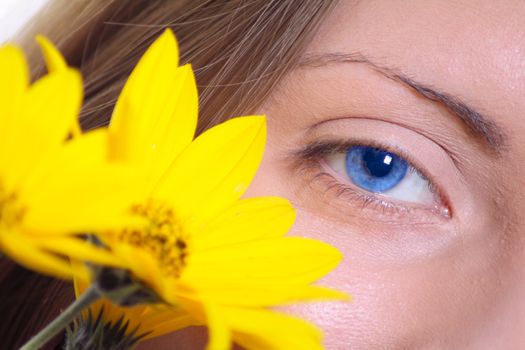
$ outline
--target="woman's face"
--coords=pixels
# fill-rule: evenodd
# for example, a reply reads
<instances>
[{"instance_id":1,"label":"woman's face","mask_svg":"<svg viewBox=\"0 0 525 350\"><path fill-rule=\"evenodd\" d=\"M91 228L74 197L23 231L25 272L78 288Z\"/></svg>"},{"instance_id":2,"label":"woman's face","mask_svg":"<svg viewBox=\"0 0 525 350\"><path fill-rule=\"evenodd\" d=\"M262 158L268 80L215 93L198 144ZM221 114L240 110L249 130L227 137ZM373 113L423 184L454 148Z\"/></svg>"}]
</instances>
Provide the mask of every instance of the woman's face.
<instances>
[{"instance_id":1,"label":"woman's face","mask_svg":"<svg viewBox=\"0 0 525 350\"><path fill-rule=\"evenodd\" d=\"M346 256L338 268L321 282L352 294L352 303L331 302L294 307L286 310L306 318L324 328L327 349L522 349L525 342L525 219L525 47L525 3L521 0L375 0L357 1L343 0L327 19L307 49L302 61L284 80L260 111L268 116L268 140L265 158L247 196L276 195L291 199L299 215L291 234L321 239L338 247ZM184 342L195 344L191 329L177 335ZM175 338L165 339L156 344L168 344Z\"/></svg>"},{"instance_id":2,"label":"woman's face","mask_svg":"<svg viewBox=\"0 0 525 350\"><path fill-rule=\"evenodd\" d=\"M290 198L299 213L292 234L325 240L339 248L346 256L339 267L322 282L350 293L354 297L351 303L324 303L292 308L293 312L309 319L324 329L327 349L519 349L525 345L525 235L521 228L525 223L525 27L525 3L521 0L494 1L472 0L369 0L365 1L342 1L311 42L299 66L290 73L261 109L268 117L269 129L266 155L248 196L275 195Z\"/></svg>"}]
</instances>

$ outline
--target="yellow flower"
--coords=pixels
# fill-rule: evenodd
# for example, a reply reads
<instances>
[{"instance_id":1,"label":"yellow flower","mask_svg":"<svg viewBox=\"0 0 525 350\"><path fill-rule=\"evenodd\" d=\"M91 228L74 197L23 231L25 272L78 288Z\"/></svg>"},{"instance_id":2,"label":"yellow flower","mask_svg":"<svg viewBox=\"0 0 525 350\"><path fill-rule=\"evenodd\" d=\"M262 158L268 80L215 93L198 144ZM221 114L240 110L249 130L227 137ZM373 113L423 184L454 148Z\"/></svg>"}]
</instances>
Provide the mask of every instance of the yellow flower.
<instances>
[{"instance_id":1,"label":"yellow flower","mask_svg":"<svg viewBox=\"0 0 525 350\"><path fill-rule=\"evenodd\" d=\"M231 339L250 349L321 349L321 336L317 329L304 321L270 311L266 307L305 300L343 298L344 294L310 284L335 268L342 256L335 248L315 240L284 236L294 222L295 212L287 201L279 197L241 198L256 172L263 153L266 130L264 117L256 116L236 118L210 129L192 141L197 123L198 106L197 89L190 65L179 67L176 39L168 29L147 51L128 80L116 105L109 129L112 159L133 162L149 172L143 200L130 204L130 211L149 222L140 229L125 229L101 235L105 244L133 274L157 292L176 315L185 315L184 321L167 317L163 330L175 330L188 325L188 319L195 323L207 325L210 331L209 349L222 350L229 348Z\"/></svg>"},{"instance_id":2,"label":"yellow flower","mask_svg":"<svg viewBox=\"0 0 525 350\"><path fill-rule=\"evenodd\" d=\"M98 249L78 238L77 233L120 227L131 220L125 211L133 193L125 188L131 183L123 175L126 170L120 165L107 165L107 131L102 130L80 135L77 120L82 98L82 83L80 75L77 71L66 66L63 59L47 40L40 38L40 43L50 69L48 74L31 85L29 81L28 67L22 52L15 46L7 45L0 48L0 250L22 265L43 273L65 278L72 277L70 265L66 255L76 259L111 265L117 261L109 253ZM67 140L71 134L77 135L73 140Z\"/></svg>"},{"instance_id":3,"label":"yellow flower","mask_svg":"<svg viewBox=\"0 0 525 350\"><path fill-rule=\"evenodd\" d=\"M105 299L101 299L88 308L92 315L97 315L103 310L103 322L115 324L119 319L123 318L123 324L127 324L126 333L122 336L130 336L132 331L135 336L141 336L140 341L142 341L163 335L178 329L198 324L185 310L162 304L149 305L141 304L130 307L120 307ZM75 293L77 297L81 295L87 289L89 285L88 281L82 278L74 278ZM83 275L83 268L76 264L75 272ZM82 315L86 320L88 317L88 310L84 310ZM114 341L118 341L118 339L110 339Z\"/></svg>"}]
</instances>

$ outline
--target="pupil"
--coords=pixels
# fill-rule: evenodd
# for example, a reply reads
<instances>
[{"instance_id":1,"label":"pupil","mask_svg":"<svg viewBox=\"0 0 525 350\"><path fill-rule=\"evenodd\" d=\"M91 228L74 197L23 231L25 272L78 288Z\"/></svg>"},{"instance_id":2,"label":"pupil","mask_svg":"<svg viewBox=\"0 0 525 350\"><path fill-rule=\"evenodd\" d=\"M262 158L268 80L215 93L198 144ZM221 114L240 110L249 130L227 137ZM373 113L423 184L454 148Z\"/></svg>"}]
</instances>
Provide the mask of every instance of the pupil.
<instances>
[{"instance_id":1,"label":"pupil","mask_svg":"<svg viewBox=\"0 0 525 350\"><path fill-rule=\"evenodd\" d=\"M367 148L362 157L365 166L370 175L376 177L384 177L390 173L394 165L394 155L388 152L375 148Z\"/></svg>"}]
</instances>

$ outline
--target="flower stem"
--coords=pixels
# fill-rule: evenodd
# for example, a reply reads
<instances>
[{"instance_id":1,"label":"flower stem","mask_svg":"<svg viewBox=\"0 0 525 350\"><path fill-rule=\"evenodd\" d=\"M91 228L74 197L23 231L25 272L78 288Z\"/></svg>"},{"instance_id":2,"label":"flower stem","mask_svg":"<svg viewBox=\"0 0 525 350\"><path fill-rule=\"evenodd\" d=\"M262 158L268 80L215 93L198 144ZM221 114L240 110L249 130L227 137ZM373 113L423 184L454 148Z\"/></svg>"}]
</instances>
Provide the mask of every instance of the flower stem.
<instances>
[{"instance_id":1,"label":"flower stem","mask_svg":"<svg viewBox=\"0 0 525 350\"><path fill-rule=\"evenodd\" d=\"M82 295L65 310L55 319L42 330L28 341L27 343L20 348L20 350L37 350L59 332L65 328L68 324L72 322L79 312L100 298L101 296L95 285L91 285Z\"/></svg>"}]
</instances>

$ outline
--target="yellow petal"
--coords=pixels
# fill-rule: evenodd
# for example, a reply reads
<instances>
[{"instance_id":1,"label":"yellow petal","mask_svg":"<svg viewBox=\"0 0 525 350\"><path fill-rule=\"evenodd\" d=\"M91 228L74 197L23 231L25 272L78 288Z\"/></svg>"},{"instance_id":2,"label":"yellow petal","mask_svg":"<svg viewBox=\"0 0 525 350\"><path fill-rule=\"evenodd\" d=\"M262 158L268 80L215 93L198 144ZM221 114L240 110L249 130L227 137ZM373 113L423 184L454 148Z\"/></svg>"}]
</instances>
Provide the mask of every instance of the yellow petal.
<instances>
[{"instance_id":1,"label":"yellow petal","mask_svg":"<svg viewBox=\"0 0 525 350\"><path fill-rule=\"evenodd\" d=\"M243 194L250 183L258 167L263 154L266 131L265 118L253 116L236 118L207 130L190 144L167 171L157 188L155 196L172 203L176 211L183 219L194 215L201 221L206 221L235 202Z\"/></svg>"},{"instance_id":2,"label":"yellow petal","mask_svg":"<svg viewBox=\"0 0 525 350\"><path fill-rule=\"evenodd\" d=\"M232 308L224 308L223 313L233 332L233 338L235 342L244 347L251 350L322 350L322 334L316 327L302 320L274 312L264 310Z\"/></svg>"},{"instance_id":3,"label":"yellow petal","mask_svg":"<svg viewBox=\"0 0 525 350\"><path fill-rule=\"evenodd\" d=\"M31 86L23 102L25 106L20 117L20 124L24 131L29 132L36 137L40 144L47 148L62 143L67 135L71 120L76 120L79 112L82 101L82 81L80 73L73 69L68 68L43 77Z\"/></svg>"},{"instance_id":4,"label":"yellow petal","mask_svg":"<svg viewBox=\"0 0 525 350\"><path fill-rule=\"evenodd\" d=\"M52 43L45 37L41 35L37 35L36 39L40 47L46 63L47 68L50 73L62 71L66 70L68 67L64 58ZM79 136L81 132L80 126L77 117L72 123L71 127L71 131L74 136Z\"/></svg>"},{"instance_id":5,"label":"yellow petal","mask_svg":"<svg viewBox=\"0 0 525 350\"><path fill-rule=\"evenodd\" d=\"M231 335L229 326L225 320L223 309L219 307L210 300L204 300L200 295L194 295L194 298L188 298L180 297L179 301L188 312L191 315L197 320L208 327L209 338L206 350L225 350L230 349L231 341Z\"/></svg>"},{"instance_id":6,"label":"yellow petal","mask_svg":"<svg viewBox=\"0 0 525 350\"><path fill-rule=\"evenodd\" d=\"M158 113L156 123L153 129L143 131L148 139L146 147L151 150L152 164L160 170L156 180L160 177L167 168L180 153L185 148L189 145L193 138L197 124L198 108L198 99L196 82L190 65L186 65L177 69L176 74L173 78L172 86L167 89L162 90L163 94L157 93L157 103L165 104L162 111ZM163 97L165 101L159 100Z\"/></svg>"},{"instance_id":7,"label":"yellow petal","mask_svg":"<svg viewBox=\"0 0 525 350\"><path fill-rule=\"evenodd\" d=\"M239 243L264 239L280 237L287 233L293 224L295 219L295 211L287 200L279 197L259 197L239 200L232 206L225 211L220 213L218 217L205 226L202 231L195 235L192 240L192 249L196 251L203 251L222 247Z\"/></svg>"},{"instance_id":8,"label":"yellow petal","mask_svg":"<svg viewBox=\"0 0 525 350\"><path fill-rule=\"evenodd\" d=\"M151 332L144 339L149 339L155 337L197 324L199 323L184 310L180 308L161 306L157 306L153 305L147 309L141 317L141 329Z\"/></svg>"},{"instance_id":9,"label":"yellow petal","mask_svg":"<svg viewBox=\"0 0 525 350\"><path fill-rule=\"evenodd\" d=\"M46 76L38 81L29 89L21 103L23 105L10 129L10 137L8 142L3 142L3 146L10 152L11 157L4 159L9 162L5 165L9 169L7 181L21 183L30 172L31 168L35 166L50 151L56 148L63 143L71 128L73 122L78 114L82 96L82 85L80 76L78 72L68 69L68 70Z\"/></svg>"},{"instance_id":10,"label":"yellow petal","mask_svg":"<svg viewBox=\"0 0 525 350\"><path fill-rule=\"evenodd\" d=\"M113 158L137 161L146 161L151 160L154 166L164 171L166 166L173 160L176 155L190 143L193 137L197 123L198 105L197 90L191 66L178 67L178 50L176 40L171 30L166 30L152 45L143 56L128 80L117 102L110 125L111 137L111 150Z\"/></svg>"},{"instance_id":11,"label":"yellow petal","mask_svg":"<svg viewBox=\"0 0 525 350\"><path fill-rule=\"evenodd\" d=\"M319 241L296 237L285 237L242 243L220 249L216 249L203 252L193 252L189 255L188 264L181 277L182 280L200 290L225 285L264 285L270 283L281 286L306 284L311 283L322 277L336 267L342 258L342 254L335 248Z\"/></svg>"},{"instance_id":12,"label":"yellow petal","mask_svg":"<svg viewBox=\"0 0 525 350\"><path fill-rule=\"evenodd\" d=\"M158 324L166 322L174 318L178 318L184 315L188 314L185 310L177 306L170 306L163 304L152 305L148 306L143 315L143 319L142 323L144 327L148 328L153 327Z\"/></svg>"},{"instance_id":13,"label":"yellow petal","mask_svg":"<svg viewBox=\"0 0 525 350\"><path fill-rule=\"evenodd\" d=\"M96 232L106 229L120 229L128 225L142 224L138 217L130 216L129 209L136 201L141 200L144 194L138 183L140 183L141 175L137 169L118 164L106 164L107 135L104 130L88 133L68 142L38 167L26 181L24 189L20 196L28 208L24 222L25 227L31 231L55 233L66 232Z\"/></svg>"},{"instance_id":14,"label":"yellow petal","mask_svg":"<svg viewBox=\"0 0 525 350\"><path fill-rule=\"evenodd\" d=\"M20 264L31 270L44 274L60 278L69 279L72 277L72 271L68 261L43 251L34 245L32 241L24 238L20 235L11 231L10 233L6 233L0 234L0 250L4 251L7 255Z\"/></svg>"},{"instance_id":15,"label":"yellow petal","mask_svg":"<svg viewBox=\"0 0 525 350\"><path fill-rule=\"evenodd\" d=\"M115 167L110 167L99 169L87 169L83 172L69 172L69 174L79 174L75 177L59 178L47 184L43 183L41 192L27 198L28 210L24 218L23 226L26 230L40 234L54 234L92 232L98 232L108 230L119 230L126 227L131 228L145 225L142 218L132 215L129 211L131 204L135 203L136 197L131 186L137 183L126 178L126 169ZM81 183L84 187L79 187Z\"/></svg>"},{"instance_id":16,"label":"yellow petal","mask_svg":"<svg viewBox=\"0 0 525 350\"><path fill-rule=\"evenodd\" d=\"M73 272L73 280L75 295L75 297L79 297L88 287L91 282L91 274L89 270L85 264L79 261L71 260L71 268Z\"/></svg>"},{"instance_id":17,"label":"yellow petal","mask_svg":"<svg viewBox=\"0 0 525 350\"><path fill-rule=\"evenodd\" d=\"M67 65L64 59L60 53L52 43L45 37L41 35L37 35L36 39L40 47L46 63L47 68L50 73L59 71L67 69Z\"/></svg>"},{"instance_id":18,"label":"yellow petal","mask_svg":"<svg viewBox=\"0 0 525 350\"><path fill-rule=\"evenodd\" d=\"M144 331L149 332L147 336L144 337L144 341L145 340L160 336L177 331L184 328L197 325L194 319L193 319L189 315L181 316L179 318L175 318L169 321L162 323L157 324L153 327L148 329L144 327Z\"/></svg>"},{"instance_id":19,"label":"yellow petal","mask_svg":"<svg viewBox=\"0 0 525 350\"><path fill-rule=\"evenodd\" d=\"M66 142L58 149L47 157L40 163L34 166L31 175L26 179L25 188L32 191L38 191L38 187L42 184L34 184L44 177L51 177L50 173L56 176L54 168L72 168L76 166L81 167L99 167L107 164L108 152L108 133L106 129L100 129L84 134L77 138Z\"/></svg>"},{"instance_id":20,"label":"yellow petal","mask_svg":"<svg viewBox=\"0 0 525 350\"><path fill-rule=\"evenodd\" d=\"M127 267L119 259L110 252L102 248L97 247L87 241L72 237L62 237L58 238L46 237L36 238L35 240L39 247L45 248L49 251L63 255L75 260L90 262L94 264L117 267Z\"/></svg>"},{"instance_id":21,"label":"yellow petal","mask_svg":"<svg viewBox=\"0 0 525 350\"><path fill-rule=\"evenodd\" d=\"M1 112L0 117L1 123L4 124L5 120L11 114L6 114L4 113L12 110L6 107L12 106L13 102L20 98L29 85L29 74L28 69L23 52L18 48L12 45L7 45L0 47L0 102L1 100L0 109Z\"/></svg>"},{"instance_id":22,"label":"yellow petal","mask_svg":"<svg viewBox=\"0 0 525 350\"><path fill-rule=\"evenodd\" d=\"M17 47L10 45L0 46L0 122L2 126L0 130L6 130L13 118L13 107L16 106L23 94L27 90L29 83L29 74L28 69L23 52Z\"/></svg>"},{"instance_id":23,"label":"yellow petal","mask_svg":"<svg viewBox=\"0 0 525 350\"><path fill-rule=\"evenodd\" d=\"M220 309L210 302L204 303L203 304L207 321L207 325L209 332L209 338L206 350L222 350L229 349L231 345L231 335L226 322L222 314Z\"/></svg>"},{"instance_id":24,"label":"yellow petal","mask_svg":"<svg viewBox=\"0 0 525 350\"><path fill-rule=\"evenodd\" d=\"M348 301L349 297L347 294L327 288L315 286L292 286L286 285L282 286L269 283L265 285L247 286L241 283L229 285L225 283L221 286L208 287L199 291L199 294L208 299L214 300L215 303L222 305L236 307L266 307L301 302L328 300L337 300Z\"/></svg>"},{"instance_id":25,"label":"yellow petal","mask_svg":"<svg viewBox=\"0 0 525 350\"><path fill-rule=\"evenodd\" d=\"M16 109L20 107L21 101L29 84L29 75L24 56L21 50L14 46L8 45L0 47L0 175L4 178L7 170L10 169L10 161L17 149L9 148L16 136L13 133L13 124L17 122L18 115Z\"/></svg>"},{"instance_id":26,"label":"yellow petal","mask_svg":"<svg viewBox=\"0 0 525 350\"><path fill-rule=\"evenodd\" d=\"M113 253L123 261L125 265L133 274L136 278L142 281L156 292L161 297L167 300L173 300L174 294L172 290L168 290L165 279L158 262L153 256L142 249L125 243L115 244L110 243L108 244L112 249Z\"/></svg>"}]
</instances>

